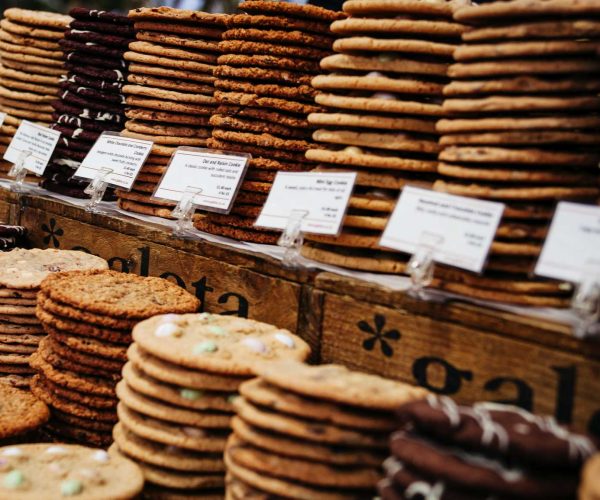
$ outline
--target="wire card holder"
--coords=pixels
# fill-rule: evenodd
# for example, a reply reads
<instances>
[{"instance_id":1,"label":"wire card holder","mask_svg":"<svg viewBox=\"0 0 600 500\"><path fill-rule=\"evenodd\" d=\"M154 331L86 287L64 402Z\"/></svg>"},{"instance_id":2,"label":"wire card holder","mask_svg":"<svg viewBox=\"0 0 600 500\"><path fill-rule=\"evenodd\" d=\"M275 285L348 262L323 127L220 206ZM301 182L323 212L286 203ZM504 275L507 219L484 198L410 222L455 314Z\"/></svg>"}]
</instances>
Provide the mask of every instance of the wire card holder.
<instances>
[{"instance_id":1,"label":"wire card holder","mask_svg":"<svg viewBox=\"0 0 600 500\"><path fill-rule=\"evenodd\" d=\"M444 236L425 231L421 234L419 244L410 259L407 265L407 271L411 280L411 284L408 293L412 296L422 299L426 299L424 289L430 285L433 281L435 266L434 256L436 248L440 246L444 241Z\"/></svg>"},{"instance_id":2,"label":"wire card holder","mask_svg":"<svg viewBox=\"0 0 600 500\"><path fill-rule=\"evenodd\" d=\"M291 210L286 227L278 240L277 245L285 249L284 254L282 259L282 263L285 267L294 268L299 266L300 251L303 243L304 237L302 230L301 230L303 221L309 214L309 210Z\"/></svg>"},{"instance_id":3,"label":"wire card holder","mask_svg":"<svg viewBox=\"0 0 600 500\"><path fill-rule=\"evenodd\" d=\"M188 186L184 192L180 200L170 214L177 219L176 225L173 231L174 235L182 236L194 229L193 224L193 218L196 208L195 197L203 191L202 188L196 188Z\"/></svg>"},{"instance_id":4,"label":"wire card holder","mask_svg":"<svg viewBox=\"0 0 600 500\"><path fill-rule=\"evenodd\" d=\"M600 262L586 264L581 282L577 286L572 301L572 309L578 317L578 321L575 326L574 333L577 338L582 338L600 335Z\"/></svg>"},{"instance_id":5,"label":"wire card holder","mask_svg":"<svg viewBox=\"0 0 600 500\"><path fill-rule=\"evenodd\" d=\"M102 213L99 209L99 205L103 198L108 186L107 178L114 170L107 168L102 168L97 171L96 175L89 185L84 189L84 193L90 195L90 199L85 208L86 211L94 213Z\"/></svg>"},{"instance_id":6,"label":"wire card holder","mask_svg":"<svg viewBox=\"0 0 600 500\"><path fill-rule=\"evenodd\" d=\"M19 155L18 159L13 165L9 171L8 176L14 179L11 183L10 190L16 192L22 192L26 190L24 181L27 174L27 170L25 166L25 163L30 156L32 155L32 151L22 151Z\"/></svg>"}]
</instances>

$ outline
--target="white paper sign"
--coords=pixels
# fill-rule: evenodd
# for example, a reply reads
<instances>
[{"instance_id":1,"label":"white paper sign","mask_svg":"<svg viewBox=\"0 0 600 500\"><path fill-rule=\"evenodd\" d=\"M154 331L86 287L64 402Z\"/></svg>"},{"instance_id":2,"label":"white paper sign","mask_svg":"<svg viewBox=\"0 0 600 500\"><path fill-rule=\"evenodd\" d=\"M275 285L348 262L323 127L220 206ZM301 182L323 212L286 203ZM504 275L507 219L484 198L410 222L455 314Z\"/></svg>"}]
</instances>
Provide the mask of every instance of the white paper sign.
<instances>
[{"instance_id":1,"label":"white paper sign","mask_svg":"<svg viewBox=\"0 0 600 500\"><path fill-rule=\"evenodd\" d=\"M405 187L402 193L380 241L380 246L414 254L421 244L433 247L433 259L437 262L477 272L482 271L504 209L504 204L451 195L413 187Z\"/></svg>"},{"instance_id":2,"label":"white paper sign","mask_svg":"<svg viewBox=\"0 0 600 500\"><path fill-rule=\"evenodd\" d=\"M41 125L35 124L23 119L2 158L14 164L18 162L24 153L29 153L25 158L24 167L28 170L38 175L42 175L52 155L61 134L57 131L53 130Z\"/></svg>"},{"instance_id":3,"label":"white paper sign","mask_svg":"<svg viewBox=\"0 0 600 500\"><path fill-rule=\"evenodd\" d=\"M250 156L242 153L235 153L229 154L219 153L206 149L185 147L177 149L172 158L166 172L162 178L153 196L157 198L179 202L186 191L194 192L193 204L207 210L228 213L230 210L245 172Z\"/></svg>"},{"instance_id":4,"label":"white paper sign","mask_svg":"<svg viewBox=\"0 0 600 500\"><path fill-rule=\"evenodd\" d=\"M585 274L596 273L600 276L600 207L569 202L560 202L557 206L549 231L535 269L535 275L578 283L582 281Z\"/></svg>"},{"instance_id":5,"label":"white paper sign","mask_svg":"<svg viewBox=\"0 0 600 500\"><path fill-rule=\"evenodd\" d=\"M120 136L118 133L104 132L97 140L75 173L76 177L91 180L95 179L102 167L113 171L106 177L107 184L126 189L130 189L153 146L152 141Z\"/></svg>"},{"instance_id":6,"label":"white paper sign","mask_svg":"<svg viewBox=\"0 0 600 500\"><path fill-rule=\"evenodd\" d=\"M292 210L303 210L307 212L302 222L301 231L309 233L335 235L339 232L353 188L357 173L353 172L334 173L318 172L278 172L266 202L259 217L256 222L255 226L282 230L285 229Z\"/></svg>"}]
</instances>

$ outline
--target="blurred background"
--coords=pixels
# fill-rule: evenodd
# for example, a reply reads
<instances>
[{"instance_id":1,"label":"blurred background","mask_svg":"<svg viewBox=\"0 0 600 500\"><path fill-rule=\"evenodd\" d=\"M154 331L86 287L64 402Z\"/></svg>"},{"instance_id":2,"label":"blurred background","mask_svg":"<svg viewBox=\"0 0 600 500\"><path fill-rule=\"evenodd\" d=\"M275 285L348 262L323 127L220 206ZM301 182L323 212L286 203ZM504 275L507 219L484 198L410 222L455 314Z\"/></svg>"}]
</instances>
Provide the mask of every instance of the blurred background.
<instances>
[{"instance_id":1,"label":"blurred background","mask_svg":"<svg viewBox=\"0 0 600 500\"><path fill-rule=\"evenodd\" d=\"M234 12L239 0L125 0L0 0L0 12L10 7L17 7L29 9L53 11L57 12L66 13L71 8L75 6L82 6L88 8L106 10L117 10L125 12L130 9L145 6L165 5L184 9L201 10L209 12Z\"/></svg>"}]
</instances>

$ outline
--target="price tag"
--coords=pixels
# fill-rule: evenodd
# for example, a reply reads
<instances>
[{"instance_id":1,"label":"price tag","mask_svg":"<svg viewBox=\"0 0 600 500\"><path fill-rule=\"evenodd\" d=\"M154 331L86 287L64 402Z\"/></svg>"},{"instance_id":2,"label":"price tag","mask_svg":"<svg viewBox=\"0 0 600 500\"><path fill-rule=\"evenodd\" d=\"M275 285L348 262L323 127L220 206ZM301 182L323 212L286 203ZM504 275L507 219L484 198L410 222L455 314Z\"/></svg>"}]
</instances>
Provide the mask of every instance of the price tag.
<instances>
[{"instance_id":1,"label":"price tag","mask_svg":"<svg viewBox=\"0 0 600 500\"><path fill-rule=\"evenodd\" d=\"M227 213L231 210L234 201L247 168L251 155L242 153L234 153L218 152L208 149L185 147L181 147L176 150L171 159L166 172L163 176L153 196L157 198L173 201L180 202L185 192L193 192L193 204L199 208L214 212Z\"/></svg>"},{"instance_id":2,"label":"price tag","mask_svg":"<svg viewBox=\"0 0 600 500\"><path fill-rule=\"evenodd\" d=\"M28 153L25 157L24 168L38 175L43 174L56 146L61 134L57 131L53 130L41 125L35 124L23 119L14 135L3 157L6 160L12 163L16 163L22 158L24 153Z\"/></svg>"},{"instance_id":3,"label":"price tag","mask_svg":"<svg viewBox=\"0 0 600 500\"><path fill-rule=\"evenodd\" d=\"M380 246L414 254L420 246L427 245L432 247L434 261L476 272L482 271L504 209L504 204L442 193L408 186L404 188L380 241Z\"/></svg>"},{"instance_id":4,"label":"price tag","mask_svg":"<svg viewBox=\"0 0 600 500\"><path fill-rule=\"evenodd\" d=\"M255 226L282 230L286 228L292 210L304 210L306 214L302 221L301 232L320 234L333 235L338 234L341 226L357 175L355 172L332 173L320 172L278 172L266 202L255 224Z\"/></svg>"},{"instance_id":5,"label":"price tag","mask_svg":"<svg viewBox=\"0 0 600 500\"><path fill-rule=\"evenodd\" d=\"M104 132L97 140L75 173L75 177L90 180L95 180L104 168L112 171L105 177L107 184L126 189L130 189L141 168L149 155L153 145L152 141L120 136L117 132Z\"/></svg>"},{"instance_id":6,"label":"price tag","mask_svg":"<svg viewBox=\"0 0 600 500\"><path fill-rule=\"evenodd\" d=\"M545 277L580 283L586 274L592 272L600 274L600 207L569 202L560 202L557 206L551 225L535 269L535 274Z\"/></svg>"}]
</instances>

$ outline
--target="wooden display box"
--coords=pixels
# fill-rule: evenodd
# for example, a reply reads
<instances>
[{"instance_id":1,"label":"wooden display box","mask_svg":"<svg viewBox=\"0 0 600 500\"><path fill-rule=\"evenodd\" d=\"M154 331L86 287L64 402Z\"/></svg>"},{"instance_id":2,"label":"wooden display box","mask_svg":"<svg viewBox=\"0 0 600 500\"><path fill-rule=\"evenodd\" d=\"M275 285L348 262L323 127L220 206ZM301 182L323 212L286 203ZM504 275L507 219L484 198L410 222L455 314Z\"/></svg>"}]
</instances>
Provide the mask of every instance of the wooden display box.
<instances>
[{"instance_id":1,"label":"wooden display box","mask_svg":"<svg viewBox=\"0 0 600 500\"><path fill-rule=\"evenodd\" d=\"M0 224L15 224L18 219L18 215L19 197L16 193L13 193L7 190L0 189Z\"/></svg>"},{"instance_id":2,"label":"wooden display box","mask_svg":"<svg viewBox=\"0 0 600 500\"><path fill-rule=\"evenodd\" d=\"M580 430L588 429L600 436L600 342L575 340L568 325L500 311L463 302L427 303L376 285L328 273L286 270L274 259L204 241L178 240L161 227L122 216L114 217L88 214L82 209L51 199L24 196L19 221L29 228L34 246L90 251L107 259L113 268L145 275L162 276L180 284L199 297L203 310L255 318L295 331L311 343L316 361L341 363L351 367L422 385L437 393L450 395L465 403L486 400L515 403L539 413L550 414ZM0 194L0 207L11 205L5 212L18 213L12 195Z\"/></svg>"}]
</instances>

